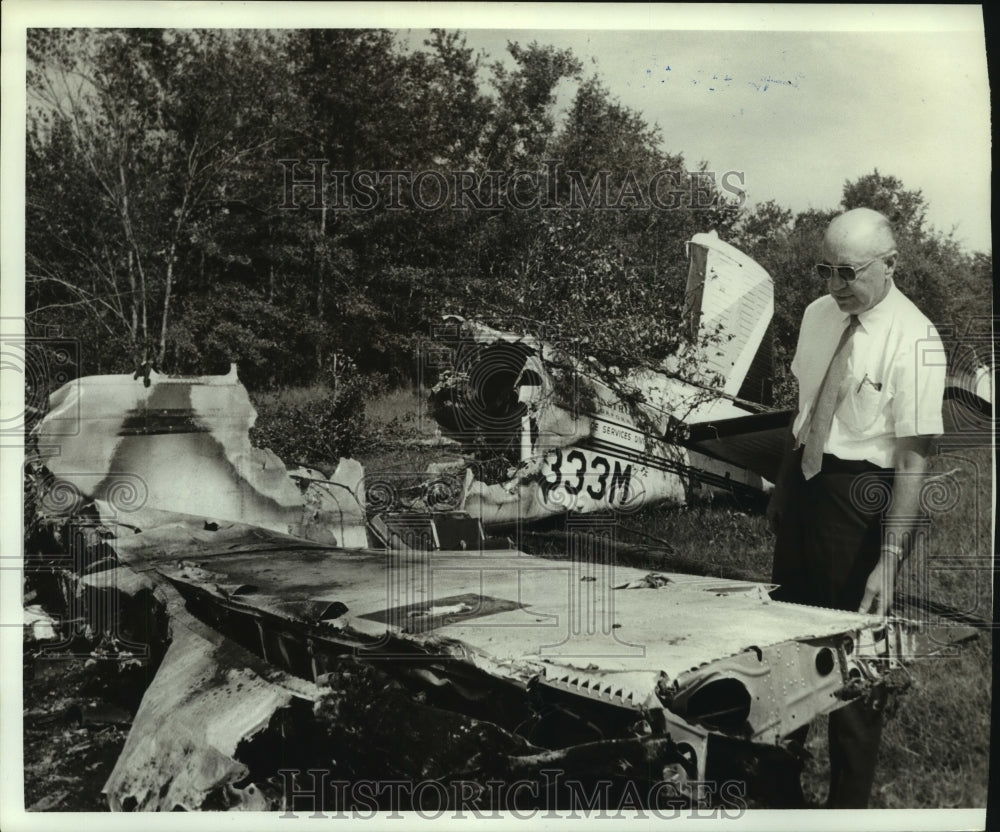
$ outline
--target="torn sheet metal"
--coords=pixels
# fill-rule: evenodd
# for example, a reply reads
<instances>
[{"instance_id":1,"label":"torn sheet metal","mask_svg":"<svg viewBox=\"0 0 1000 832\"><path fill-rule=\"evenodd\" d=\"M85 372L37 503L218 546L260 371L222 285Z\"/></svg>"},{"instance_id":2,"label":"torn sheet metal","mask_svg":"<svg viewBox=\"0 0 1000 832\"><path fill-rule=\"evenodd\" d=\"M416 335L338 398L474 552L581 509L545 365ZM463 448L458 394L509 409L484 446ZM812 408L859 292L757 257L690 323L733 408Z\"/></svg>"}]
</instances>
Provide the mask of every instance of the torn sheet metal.
<instances>
[{"instance_id":1,"label":"torn sheet metal","mask_svg":"<svg viewBox=\"0 0 1000 832\"><path fill-rule=\"evenodd\" d=\"M151 524L148 509L203 516L208 522L237 521L347 548L367 546L361 464L343 459L332 477L307 469L289 470L270 450L251 447L248 433L257 416L234 368L228 376L170 377L152 373L149 386L129 375L89 376L69 382L50 396L50 411L36 430L41 461L56 479L43 501L42 512L69 517L89 500L105 501L114 520L142 528Z\"/></svg>"},{"instance_id":2,"label":"torn sheet metal","mask_svg":"<svg viewBox=\"0 0 1000 832\"><path fill-rule=\"evenodd\" d=\"M112 810L199 810L214 793L238 783L249 774L247 767L233 758L238 744L266 728L275 711L287 705L293 694L268 682L245 666L239 667L219 647L185 628L174 629L174 638L150 688L146 692L123 751L104 788ZM267 806L250 798L243 809L263 809Z\"/></svg>"},{"instance_id":3,"label":"torn sheet metal","mask_svg":"<svg viewBox=\"0 0 1000 832\"><path fill-rule=\"evenodd\" d=\"M771 601L765 584L641 570L597 562L548 560L516 552L425 552L323 549L273 537L264 558L260 536L244 551L238 542L247 532L235 526L217 533L176 523L118 539L115 546L123 563L174 586L192 610L243 633L253 633L259 656L288 671L315 681L331 670L346 647L363 656L392 655L394 671L404 673L409 657L420 656L409 676L424 683L455 688L471 701L491 695L491 685L518 689L546 701L607 706L636 714L658 713L664 731L690 749L694 775L705 776L710 735L780 748L792 731L874 689L909 660L936 648L918 640L919 627L908 622Z\"/></svg>"},{"instance_id":4,"label":"torn sheet metal","mask_svg":"<svg viewBox=\"0 0 1000 832\"><path fill-rule=\"evenodd\" d=\"M49 615L40 605L26 605L24 609L24 626L26 639L30 641L51 641L57 639L58 622Z\"/></svg>"},{"instance_id":5,"label":"torn sheet metal","mask_svg":"<svg viewBox=\"0 0 1000 832\"><path fill-rule=\"evenodd\" d=\"M247 781L250 769L238 759L237 748L266 729L275 715L295 698L314 702L319 696L317 688L308 681L288 676L193 617L185 608L183 599L156 574L138 573L123 567L83 577L81 583L91 591L107 594L101 603L110 609L123 609L138 592L146 592L146 605L161 605L167 613L170 643L132 723L128 739L103 789L112 810L190 811L211 808L262 810L272 808L256 785Z\"/></svg>"}]
</instances>

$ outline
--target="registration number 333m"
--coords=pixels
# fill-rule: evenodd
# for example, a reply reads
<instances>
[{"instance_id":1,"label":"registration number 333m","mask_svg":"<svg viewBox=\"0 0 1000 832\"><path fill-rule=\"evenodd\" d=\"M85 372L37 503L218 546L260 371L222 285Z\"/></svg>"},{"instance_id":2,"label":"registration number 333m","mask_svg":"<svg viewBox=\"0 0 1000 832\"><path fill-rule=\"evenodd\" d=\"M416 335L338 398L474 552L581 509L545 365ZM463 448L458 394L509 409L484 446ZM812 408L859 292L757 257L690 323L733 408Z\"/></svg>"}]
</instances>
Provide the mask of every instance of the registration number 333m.
<instances>
[{"instance_id":1,"label":"registration number 333m","mask_svg":"<svg viewBox=\"0 0 1000 832\"><path fill-rule=\"evenodd\" d=\"M546 454L542 470L544 477L540 487L547 502L550 494L557 489L563 489L570 495L584 494L597 501L607 499L608 504L625 504L630 498L630 484L632 476L632 464L626 464L624 469L620 460L610 460L605 456L573 448L564 453L562 449L555 449Z\"/></svg>"}]
</instances>

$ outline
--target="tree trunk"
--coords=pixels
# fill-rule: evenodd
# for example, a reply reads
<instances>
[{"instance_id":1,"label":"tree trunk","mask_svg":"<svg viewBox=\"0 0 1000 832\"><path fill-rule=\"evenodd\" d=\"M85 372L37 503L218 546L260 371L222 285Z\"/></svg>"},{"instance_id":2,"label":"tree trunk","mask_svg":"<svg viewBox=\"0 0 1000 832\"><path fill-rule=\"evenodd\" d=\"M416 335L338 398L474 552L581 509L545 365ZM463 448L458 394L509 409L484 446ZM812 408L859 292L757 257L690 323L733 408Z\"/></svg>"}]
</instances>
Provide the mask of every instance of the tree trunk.
<instances>
[{"instance_id":1,"label":"tree trunk","mask_svg":"<svg viewBox=\"0 0 1000 832\"><path fill-rule=\"evenodd\" d=\"M130 294L130 346L134 359L138 351L138 332L139 300L134 269L134 256L132 251L129 251L127 257L127 271Z\"/></svg>"},{"instance_id":2,"label":"tree trunk","mask_svg":"<svg viewBox=\"0 0 1000 832\"><path fill-rule=\"evenodd\" d=\"M164 298L161 320L160 335L156 366L162 368L165 359L166 341L172 291L174 258L176 247L172 244L168 254Z\"/></svg>"},{"instance_id":3,"label":"tree trunk","mask_svg":"<svg viewBox=\"0 0 1000 832\"><path fill-rule=\"evenodd\" d=\"M325 271L323 267L324 260L322 248L324 244L327 224L327 208L324 194L322 194L320 220L320 232L319 239L314 250L316 267L316 315L322 329L324 320L325 306ZM317 368L322 369L325 358L322 339L322 334L316 343L316 354Z\"/></svg>"},{"instance_id":4,"label":"tree trunk","mask_svg":"<svg viewBox=\"0 0 1000 832\"><path fill-rule=\"evenodd\" d=\"M142 350L139 364L143 365L147 362L149 357L148 312L147 281L140 254L134 235L131 223L127 181L123 165L120 160L118 165L120 194L120 218L128 247L130 280L134 280L131 269L133 262L139 275L139 285L138 299L141 316ZM135 294L133 294L133 315L135 311Z\"/></svg>"},{"instance_id":5,"label":"tree trunk","mask_svg":"<svg viewBox=\"0 0 1000 832\"><path fill-rule=\"evenodd\" d=\"M190 160L191 153L189 156L189 175L181 205L176 213L177 218L167 253L164 298L161 317L161 324L156 366L162 368L165 360L166 342L174 275L174 266L178 243L185 220L193 183L193 172L194 168Z\"/></svg>"}]
</instances>

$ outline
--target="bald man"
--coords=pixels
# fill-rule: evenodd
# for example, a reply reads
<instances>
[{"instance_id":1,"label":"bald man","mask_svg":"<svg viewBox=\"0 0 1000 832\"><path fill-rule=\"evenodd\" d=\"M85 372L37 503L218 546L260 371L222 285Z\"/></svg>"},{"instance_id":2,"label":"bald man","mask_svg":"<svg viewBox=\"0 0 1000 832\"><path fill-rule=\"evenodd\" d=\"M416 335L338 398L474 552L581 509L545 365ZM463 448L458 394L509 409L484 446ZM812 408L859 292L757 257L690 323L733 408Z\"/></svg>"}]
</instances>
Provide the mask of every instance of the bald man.
<instances>
[{"instance_id":1,"label":"bald man","mask_svg":"<svg viewBox=\"0 0 1000 832\"><path fill-rule=\"evenodd\" d=\"M883 615L891 605L896 574L911 549L914 522L920 511L920 494L932 438L942 432L942 403L945 375L939 338L933 324L892 283L898 253L889 220L876 211L859 207L833 218L824 236L822 260L815 268L828 293L806 308L791 368L799 384L798 411L768 513L776 534L772 581L780 585L772 595L778 600ZM830 715L830 808L865 808L870 798L882 721L882 713L860 700Z\"/></svg>"}]
</instances>

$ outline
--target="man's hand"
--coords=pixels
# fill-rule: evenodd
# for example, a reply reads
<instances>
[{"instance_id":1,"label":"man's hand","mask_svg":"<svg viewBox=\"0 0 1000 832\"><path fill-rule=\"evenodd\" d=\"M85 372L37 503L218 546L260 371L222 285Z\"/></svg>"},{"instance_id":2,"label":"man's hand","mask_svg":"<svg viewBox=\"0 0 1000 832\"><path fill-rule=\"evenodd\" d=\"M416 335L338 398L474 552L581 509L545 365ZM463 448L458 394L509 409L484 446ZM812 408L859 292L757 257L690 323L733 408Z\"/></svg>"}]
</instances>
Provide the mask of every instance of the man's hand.
<instances>
[{"instance_id":1,"label":"man's hand","mask_svg":"<svg viewBox=\"0 0 1000 832\"><path fill-rule=\"evenodd\" d=\"M911 550L912 519L920 514L920 493L923 485L930 445L930 437L897 437L894 453L894 466L896 473L894 480L892 501L882 525L889 533L884 539L879 562L868 578L859 612L886 616L892 603L895 581L901 555Z\"/></svg>"},{"instance_id":2,"label":"man's hand","mask_svg":"<svg viewBox=\"0 0 1000 832\"><path fill-rule=\"evenodd\" d=\"M882 551L879 561L869 576L866 583L864 595L859 609L861 613L883 616L887 616L893 600L899 552L896 547L885 546Z\"/></svg>"}]
</instances>

